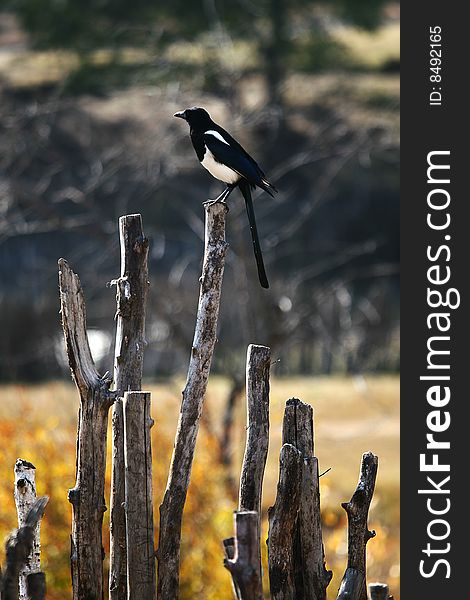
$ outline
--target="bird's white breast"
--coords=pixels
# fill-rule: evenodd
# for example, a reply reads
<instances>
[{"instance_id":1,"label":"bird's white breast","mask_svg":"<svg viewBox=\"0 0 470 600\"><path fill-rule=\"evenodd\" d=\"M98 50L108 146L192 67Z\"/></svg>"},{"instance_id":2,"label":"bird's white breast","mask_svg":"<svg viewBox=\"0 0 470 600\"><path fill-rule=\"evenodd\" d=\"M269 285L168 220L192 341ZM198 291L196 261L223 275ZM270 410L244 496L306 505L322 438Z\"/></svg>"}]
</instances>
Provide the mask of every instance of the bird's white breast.
<instances>
[{"instance_id":1,"label":"bird's white breast","mask_svg":"<svg viewBox=\"0 0 470 600\"><path fill-rule=\"evenodd\" d=\"M240 180L240 175L236 172L227 166L217 162L214 157L211 151L206 147L204 157L201 163L215 178L228 184L234 184Z\"/></svg>"}]
</instances>

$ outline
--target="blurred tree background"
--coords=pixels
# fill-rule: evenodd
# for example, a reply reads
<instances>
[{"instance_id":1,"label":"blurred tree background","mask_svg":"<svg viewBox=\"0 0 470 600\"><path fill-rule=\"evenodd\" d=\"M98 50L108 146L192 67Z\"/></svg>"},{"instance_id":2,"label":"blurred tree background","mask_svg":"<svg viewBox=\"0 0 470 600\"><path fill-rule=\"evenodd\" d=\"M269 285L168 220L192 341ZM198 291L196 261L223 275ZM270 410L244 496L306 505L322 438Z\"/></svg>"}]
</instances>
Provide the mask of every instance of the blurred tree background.
<instances>
[{"instance_id":1,"label":"blurred tree background","mask_svg":"<svg viewBox=\"0 0 470 600\"><path fill-rule=\"evenodd\" d=\"M34 380L55 377L64 372L57 312L56 259L64 255L81 275L88 299L88 314L96 356L108 363L112 345L113 292L104 285L118 273L117 217L127 212L142 212L151 247L150 270L152 283L148 323L147 375L171 375L184 369L192 336L203 229L202 202L220 188L197 164L185 126L171 118L174 111L194 104L203 105L252 151L281 192L274 200L259 193L256 206L272 289L266 294L257 287L242 200L235 194L231 203L228 236L230 244L224 296L238 301L223 303L215 370L239 377L247 343L254 341L271 345L284 374L378 371L397 371L398 365L398 5L380 0L277 0L125 2L121 0L13 0L0 2L0 275L0 380Z\"/></svg>"},{"instance_id":2,"label":"blurred tree background","mask_svg":"<svg viewBox=\"0 0 470 600\"><path fill-rule=\"evenodd\" d=\"M336 574L329 591L334 597L346 559L345 517L340 505L354 489L361 451L373 450L382 460L371 518L378 535L368 549L372 577L389 581L398 600L398 398L396 374L399 368L399 4L380 0L159 0L0 0L0 438L7 440L0 461L0 535L16 525L10 483L14 460L23 454L38 467L39 490L52 496L42 534L50 598L68 597L70 588L68 563L70 510L65 490L73 485L77 396L70 383L58 311L57 259L64 256L80 276L86 298L92 350L102 373L113 365L115 290L106 284L119 275L118 216L140 211L150 244L149 266L151 285L148 299L145 374L155 395L154 462L155 508L164 488L194 326L203 246L204 211L201 203L223 189L197 162L185 124L171 116L175 111L194 105L203 106L253 154L279 190L274 200L264 193L255 194L255 208L271 289L259 288L243 199L237 191L231 195L227 226L228 250L213 372L224 377L211 377L185 517L181 598L221 599L230 596L229 578L221 565L220 538L230 536L246 419L241 401L247 344L266 344L272 348L272 434L263 509L274 501L284 398L295 394L315 406L317 422L316 448L323 470L334 467L321 481L325 543L329 564Z\"/></svg>"}]
</instances>

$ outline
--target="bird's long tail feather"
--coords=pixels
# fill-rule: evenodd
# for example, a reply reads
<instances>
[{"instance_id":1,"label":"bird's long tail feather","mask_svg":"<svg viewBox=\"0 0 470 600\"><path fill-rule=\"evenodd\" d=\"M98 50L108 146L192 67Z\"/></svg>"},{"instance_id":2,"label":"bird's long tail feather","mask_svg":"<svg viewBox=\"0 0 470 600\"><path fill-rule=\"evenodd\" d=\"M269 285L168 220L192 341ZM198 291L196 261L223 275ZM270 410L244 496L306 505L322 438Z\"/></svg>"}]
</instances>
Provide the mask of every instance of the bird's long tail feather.
<instances>
[{"instance_id":1,"label":"bird's long tail feather","mask_svg":"<svg viewBox=\"0 0 470 600\"><path fill-rule=\"evenodd\" d=\"M264 265L262 253L259 240L251 192L250 185L247 181L242 180L239 185L240 189L245 200L246 208L249 222L253 245L254 253L258 271L259 280L262 287L268 289L269 285Z\"/></svg>"}]
</instances>

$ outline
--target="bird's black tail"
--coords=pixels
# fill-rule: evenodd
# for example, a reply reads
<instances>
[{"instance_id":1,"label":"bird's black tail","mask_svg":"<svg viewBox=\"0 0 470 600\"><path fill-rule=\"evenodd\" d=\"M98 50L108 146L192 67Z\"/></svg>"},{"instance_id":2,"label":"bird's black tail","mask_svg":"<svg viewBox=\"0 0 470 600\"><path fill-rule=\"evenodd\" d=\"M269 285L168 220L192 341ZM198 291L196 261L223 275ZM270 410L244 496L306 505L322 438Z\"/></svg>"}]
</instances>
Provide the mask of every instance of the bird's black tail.
<instances>
[{"instance_id":1,"label":"bird's black tail","mask_svg":"<svg viewBox=\"0 0 470 600\"><path fill-rule=\"evenodd\" d=\"M257 229L253 204L250 185L247 181L243 180L238 184L245 200L246 208L249 222L253 245L254 253L256 261L260 283L263 288L269 288L269 285L266 274Z\"/></svg>"}]
</instances>

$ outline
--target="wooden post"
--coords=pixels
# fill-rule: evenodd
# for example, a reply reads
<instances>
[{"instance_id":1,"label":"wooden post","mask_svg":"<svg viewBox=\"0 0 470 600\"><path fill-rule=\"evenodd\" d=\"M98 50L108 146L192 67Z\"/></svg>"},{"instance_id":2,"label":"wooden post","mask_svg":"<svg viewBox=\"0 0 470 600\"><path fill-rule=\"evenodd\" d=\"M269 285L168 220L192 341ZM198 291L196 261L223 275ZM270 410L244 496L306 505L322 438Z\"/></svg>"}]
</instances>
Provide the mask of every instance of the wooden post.
<instances>
[{"instance_id":1,"label":"wooden post","mask_svg":"<svg viewBox=\"0 0 470 600\"><path fill-rule=\"evenodd\" d=\"M366 581L366 545L369 539L375 536L375 531L369 531L367 525L368 513L374 490L378 466L378 457L370 452L363 454L358 484L350 502L342 503L342 507L346 510L348 518L348 564L339 589L337 600L367 600Z\"/></svg>"},{"instance_id":2,"label":"wooden post","mask_svg":"<svg viewBox=\"0 0 470 600\"><path fill-rule=\"evenodd\" d=\"M150 414L150 392L125 392L123 405L124 423L125 494L125 505L127 540L127 576L128 600L152 600L155 596L155 556L153 534L152 465L150 430L153 424Z\"/></svg>"},{"instance_id":3,"label":"wooden post","mask_svg":"<svg viewBox=\"0 0 470 600\"><path fill-rule=\"evenodd\" d=\"M312 407L295 398L286 401L283 425L283 444L288 443L294 445L302 455L302 476L300 506L296 527L294 543L294 559L296 600L326 600L326 589L332 578L332 572L326 569L322 537L318 460L314 455L314 442L313 411Z\"/></svg>"},{"instance_id":4,"label":"wooden post","mask_svg":"<svg viewBox=\"0 0 470 600\"><path fill-rule=\"evenodd\" d=\"M72 575L73 600L81 600L85 598L92 600L101 600L103 596L103 579L102 564L103 560L102 529L103 514L106 509L104 498L108 412L113 400L113 395L109 390L111 380L106 376L101 378L96 369L90 351L86 329L86 317L85 304L79 279L64 259L59 259L59 280L62 322L68 359L72 374L80 395L80 405L77 441L77 455L76 486L68 492L68 498L72 505L71 567Z\"/></svg>"},{"instance_id":5,"label":"wooden post","mask_svg":"<svg viewBox=\"0 0 470 600\"><path fill-rule=\"evenodd\" d=\"M44 572L37 572L35 573L31 573L27 575L26 584L27 592L27 596L28 600L46 600L46 580Z\"/></svg>"},{"instance_id":6,"label":"wooden post","mask_svg":"<svg viewBox=\"0 0 470 600\"><path fill-rule=\"evenodd\" d=\"M223 540L224 553L225 555L224 564L225 566L225 560L230 560L235 558L235 537L230 537L232 538L227 538ZM236 582L232 576L232 591L235 599L240 600L240 591Z\"/></svg>"},{"instance_id":7,"label":"wooden post","mask_svg":"<svg viewBox=\"0 0 470 600\"><path fill-rule=\"evenodd\" d=\"M148 287L148 269L147 265L148 241L143 234L141 214L134 214L120 217L119 222L121 257L121 276L112 282L116 287L116 300L117 304L116 319L116 335L114 369L114 386L116 397L113 408L112 421L112 438L113 442L110 526L110 558L109 595L111 600L123 600L127 597L126 518L124 508L125 499L123 398L124 392L130 390L139 391L141 387L145 341L145 310Z\"/></svg>"},{"instance_id":8,"label":"wooden post","mask_svg":"<svg viewBox=\"0 0 470 600\"><path fill-rule=\"evenodd\" d=\"M262 487L269 442L269 396L270 348L264 346L250 345L247 352L246 375L247 421L247 433L246 444L241 474L239 500L239 511L256 511L258 522L257 528L258 532L258 568L259 572L257 598L262 600L263 596L261 570L261 552L260 545L261 523L261 509Z\"/></svg>"},{"instance_id":9,"label":"wooden post","mask_svg":"<svg viewBox=\"0 0 470 600\"><path fill-rule=\"evenodd\" d=\"M35 538L35 531L43 515L49 498L45 496L35 500L32 506L26 515L23 526L11 533L5 544L6 562L5 572L0 575L0 597L4 600L17 600L19 588L19 575L24 565L32 551ZM31 596L31 600L41 600L41 598Z\"/></svg>"},{"instance_id":10,"label":"wooden post","mask_svg":"<svg viewBox=\"0 0 470 600\"><path fill-rule=\"evenodd\" d=\"M235 548L233 558L225 558L224 565L231 574L236 595L237 600L263 600L262 590L261 573L259 567L259 517L257 511L235 511L234 516L235 538Z\"/></svg>"},{"instance_id":11,"label":"wooden post","mask_svg":"<svg viewBox=\"0 0 470 600\"><path fill-rule=\"evenodd\" d=\"M295 528L300 502L300 490L302 474L302 457L299 451L291 444L284 444L281 449L280 458L280 472L275 505L268 510L269 528L268 541L268 558L270 589L272 600L296 600L294 579L293 546Z\"/></svg>"},{"instance_id":12,"label":"wooden post","mask_svg":"<svg viewBox=\"0 0 470 600\"><path fill-rule=\"evenodd\" d=\"M27 516L29 512L36 500L36 485L35 476L36 470L34 464L19 458L16 462L14 470L15 478L14 495L18 518L18 526L21 527L25 525ZM26 600L28 596L27 591L27 575L40 572L40 520L35 528L31 554L27 558L23 566L20 571L19 580L19 600Z\"/></svg>"},{"instance_id":13,"label":"wooden post","mask_svg":"<svg viewBox=\"0 0 470 600\"><path fill-rule=\"evenodd\" d=\"M389 588L387 584L375 582L368 585L369 593L370 600L389 600Z\"/></svg>"},{"instance_id":14,"label":"wooden post","mask_svg":"<svg viewBox=\"0 0 470 600\"><path fill-rule=\"evenodd\" d=\"M179 596L179 577L182 516L189 483L195 446L211 362L217 335L217 324L226 251L227 245L225 241L225 219L227 208L226 204L217 203L206 206L205 247L195 331L186 384L182 394L182 402L172 459L164 498L160 508L160 522L159 545L157 556L158 561L157 596L160 600L176 600Z\"/></svg>"}]
</instances>

